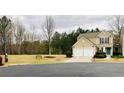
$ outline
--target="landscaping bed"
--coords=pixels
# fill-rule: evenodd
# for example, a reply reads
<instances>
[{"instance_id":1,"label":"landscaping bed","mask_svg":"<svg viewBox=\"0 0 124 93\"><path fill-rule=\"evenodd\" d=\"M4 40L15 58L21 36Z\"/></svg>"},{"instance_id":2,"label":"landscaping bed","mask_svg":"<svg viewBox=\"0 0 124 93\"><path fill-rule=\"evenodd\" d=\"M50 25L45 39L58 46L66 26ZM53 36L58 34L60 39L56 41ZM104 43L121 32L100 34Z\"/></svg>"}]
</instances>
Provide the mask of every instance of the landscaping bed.
<instances>
[{"instance_id":1,"label":"landscaping bed","mask_svg":"<svg viewBox=\"0 0 124 93\"><path fill-rule=\"evenodd\" d=\"M124 56L112 56L112 58L124 58Z\"/></svg>"}]
</instances>

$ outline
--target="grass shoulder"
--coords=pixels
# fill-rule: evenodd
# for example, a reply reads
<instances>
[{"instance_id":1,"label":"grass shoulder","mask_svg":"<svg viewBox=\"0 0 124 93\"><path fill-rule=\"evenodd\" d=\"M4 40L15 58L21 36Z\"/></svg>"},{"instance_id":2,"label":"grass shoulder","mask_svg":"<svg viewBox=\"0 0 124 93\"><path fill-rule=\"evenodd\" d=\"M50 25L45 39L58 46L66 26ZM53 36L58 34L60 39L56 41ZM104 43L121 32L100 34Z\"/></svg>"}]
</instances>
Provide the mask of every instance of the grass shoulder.
<instances>
[{"instance_id":1,"label":"grass shoulder","mask_svg":"<svg viewBox=\"0 0 124 93\"><path fill-rule=\"evenodd\" d=\"M120 55L115 55L117 56L113 56L110 58L124 58L124 56Z\"/></svg>"}]
</instances>

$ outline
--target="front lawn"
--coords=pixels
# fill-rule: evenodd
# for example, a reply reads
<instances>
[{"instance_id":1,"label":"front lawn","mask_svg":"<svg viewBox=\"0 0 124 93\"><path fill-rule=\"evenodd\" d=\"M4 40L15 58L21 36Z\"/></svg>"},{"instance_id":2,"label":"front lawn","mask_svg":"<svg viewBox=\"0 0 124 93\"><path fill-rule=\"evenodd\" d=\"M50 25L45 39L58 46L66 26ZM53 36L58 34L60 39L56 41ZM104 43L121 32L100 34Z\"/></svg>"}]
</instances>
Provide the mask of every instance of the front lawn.
<instances>
[{"instance_id":1,"label":"front lawn","mask_svg":"<svg viewBox=\"0 0 124 93\"><path fill-rule=\"evenodd\" d=\"M108 58L98 59L99 58L95 59L95 62L124 62L124 58L110 58L106 59Z\"/></svg>"},{"instance_id":2,"label":"front lawn","mask_svg":"<svg viewBox=\"0 0 124 93\"><path fill-rule=\"evenodd\" d=\"M8 58L9 60L7 64L9 65L14 64L45 64L58 63L62 63L67 62L65 61L69 59L68 58L67 59L65 55L55 55L54 54L55 58L47 58L43 57L42 59L36 59L36 55L9 55ZM48 56L46 55L41 55L44 56Z\"/></svg>"}]
</instances>

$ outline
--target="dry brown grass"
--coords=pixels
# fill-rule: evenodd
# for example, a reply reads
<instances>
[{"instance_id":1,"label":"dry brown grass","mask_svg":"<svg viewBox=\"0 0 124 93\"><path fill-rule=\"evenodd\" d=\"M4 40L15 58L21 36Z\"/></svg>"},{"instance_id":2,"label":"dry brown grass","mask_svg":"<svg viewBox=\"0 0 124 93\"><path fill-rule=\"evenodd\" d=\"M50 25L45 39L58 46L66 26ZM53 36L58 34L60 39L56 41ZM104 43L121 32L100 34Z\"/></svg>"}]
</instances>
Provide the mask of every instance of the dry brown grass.
<instances>
[{"instance_id":1,"label":"dry brown grass","mask_svg":"<svg viewBox=\"0 0 124 93\"><path fill-rule=\"evenodd\" d=\"M63 55L53 55L51 56L55 56L55 58L43 58L45 57L43 56L47 56L49 55L42 55L43 57L42 59L36 59L36 55L9 55L8 58L9 60L7 64L46 64L59 63L65 63L67 59L68 60L69 59L65 57L67 56Z\"/></svg>"},{"instance_id":2,"label":"dry brown grass","mask_svg":"<svg viewBox=\"0 0 124 93\"><path fill-rule=\"evenodd\" d=\"M106 58L102 59L95 59L95 62L120 62L118 63L123 62L124 62L124 58L111 58L107 59Z\"/></svg>"},{"instance_id":3,"label":"dry brown grass","mask_svg":"<svg viewBox=\"0 0 124 93\"><path fill-rule=\"evenodd\" d=\"M69 60L71 58L66 58L66 55L52 55L50 56L55 56L55 58L46 58L44 57L49 55L42 55L43 58L41 59L37 58L39 59L36 59L36 55L10 55L8 56L9 62L6 64L10 65L15 64L19 65L17 64L46 64L61 63L66 63L68 59ZM113 58L105 59L107 58L103 59L95 59L95 62L124 62L124 58Z\"/></svg>"}]
</instances>

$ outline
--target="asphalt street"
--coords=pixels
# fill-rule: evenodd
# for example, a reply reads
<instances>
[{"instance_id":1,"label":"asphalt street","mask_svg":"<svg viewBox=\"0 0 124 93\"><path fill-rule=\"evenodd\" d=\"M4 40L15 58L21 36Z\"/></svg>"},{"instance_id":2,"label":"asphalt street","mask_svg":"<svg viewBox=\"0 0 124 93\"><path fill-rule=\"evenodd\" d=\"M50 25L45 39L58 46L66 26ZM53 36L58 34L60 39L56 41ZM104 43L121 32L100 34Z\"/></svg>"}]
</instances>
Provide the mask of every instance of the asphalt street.
<instances>
[{"instance_id":1,"label":"asphalt street","mask_svg":"<svg viewBox=\"0 0 124 93\"><path fill-rule=\"evenodd\" d=\"M49 64L33 65L26 65L14 66L4 67L0 67L0 77L123 77L124 75L124 63L61 63L63 64L57 63L59 64Z\"/></svg>"}]
</instances>

